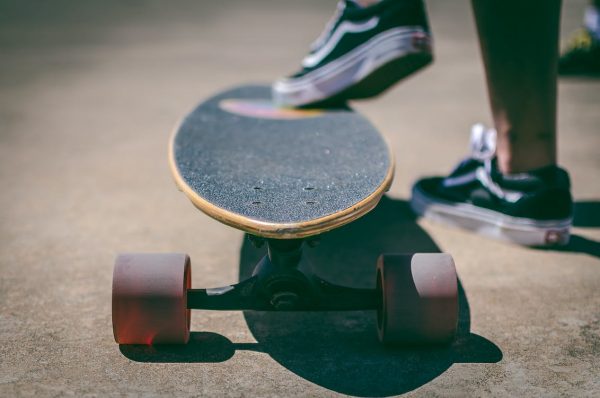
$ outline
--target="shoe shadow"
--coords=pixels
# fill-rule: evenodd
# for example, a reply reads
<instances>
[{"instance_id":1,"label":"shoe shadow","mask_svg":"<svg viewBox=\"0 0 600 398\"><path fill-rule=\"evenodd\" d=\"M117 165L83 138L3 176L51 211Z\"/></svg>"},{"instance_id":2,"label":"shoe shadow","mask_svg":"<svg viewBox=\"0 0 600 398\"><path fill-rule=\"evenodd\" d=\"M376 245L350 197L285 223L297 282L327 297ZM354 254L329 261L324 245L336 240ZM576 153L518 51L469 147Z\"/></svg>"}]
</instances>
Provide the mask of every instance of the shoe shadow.
<instances>
[{"instance_id":1,"label":"shoe shadow","mask_svg":"<svg viewBox=\"0 0 600 398\"><path fill-rule=\"evenodd\" d=\"M265 352L287 369L312 382L339 393L358 396L383 396L398 395L415 389L443 374L453 363L494 363L502 360L502 352L493 342L470 332L470 310L467 296L459 280L459 321L457 337L452 345L443 347L385 348L377 340L375 313L366 311L346 312L300 313L244 312L247 324L257 343L236 344L220 334L205 332L191 332L189 344L182 346L164 345L149 346L121 345L120 350L124 356L136 362L180 363L190 362L209 363L228 361L238 349ZM319 246L305 251L315 266L315 272L320 276L338 284L357 287L373 287L375 279L375 262L380 253L425 252L439 252L439 248L417 224L407 202L394 200L384 197L377 208L361 219L324 235ZM256 249L245 239L241 249L239 273L241 280L250 276L255 265L265 253L264 249Z\"/></svg>"},{"instance_id":2,"label":"shoe shadow","mask_svg":"<svg viewBox=\"0 0 600 398\"><path fill-rule=\"evenodd\" d=\"M574 204L574 215L573 226L585 228L600 227L600 201L579 201Z\"/></svg>"},{"instance_id":3,"label":"shoe shadow","mask_svg":"<svg viewBox=\"0 0 600 398\"><path fill-rule=\"evenodd\" d=\"M579 201L574 204L574 211L573 226L581 228L595 228L600 227L600 202L596 201ZM592 240L576 234L572 234L569 242L566 246L556 247L538 248L540 249L550 251L581 253L600 258L600 242Z\"/></svg>"},{"instance_id":4,"label":"shoe shadow","mask_svg":"<svg viewBox=\"0 0 600 398\"><path fill-rule=\"evenodd\" d=\"M396 395L416 389L440 375L453 364L463 362L487 363L501 361L502 353L496 345L482 337L470 332L470 312L467 296L459 281L459 329L456 341L448 347L390 349L381 345L377 338L375 313L366 311L323 313L288 313L244 312L245 320L262 350L286 368L309 381L339 393L358 396L383 396ZM315 273L335 283L356 287L373 287L375 280L375 265L377 257L382 253L423 252L439 252L437 245L415 222L415 217L406 202L394 200L384 197L375 210L359 220L324 235L319 246L305 251L315 266ZM243 242L240 259L240 279L247 278L265 251L253 248L251 244Z\"/></svg>"},{"instance_id":5,"label":"shoe shadow","mask_svg":"<svg viewBox=\"0 0 600 398\"><path fill-rule=\"evenodd\" d=\"M558 247L538 248L542 250L552 251L567 252L587 254L596 258L600 258L600 242L589 239L572 233L569 243L564 246Z\"/></svg>"}]
</instances>

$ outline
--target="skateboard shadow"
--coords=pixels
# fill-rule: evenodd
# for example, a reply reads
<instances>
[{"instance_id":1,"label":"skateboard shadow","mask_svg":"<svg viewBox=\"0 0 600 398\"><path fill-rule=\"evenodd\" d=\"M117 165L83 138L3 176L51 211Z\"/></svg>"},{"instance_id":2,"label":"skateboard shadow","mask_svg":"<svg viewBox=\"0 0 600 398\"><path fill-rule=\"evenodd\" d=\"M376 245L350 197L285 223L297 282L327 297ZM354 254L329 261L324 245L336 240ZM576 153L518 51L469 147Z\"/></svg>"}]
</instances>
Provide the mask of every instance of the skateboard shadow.
<instances>
[{"instance_id":1,"label":"skateboard shadow","mask_svg":"<svg viewBox=\"0 0 600 398\"><path fill-rule=\"evenodd\" d=\"M235 344L225 337L216 333L206 332L191 332L188 344L184 345L119 345L119 349L124 356L131 360L138 362L163 363L214 363L223 362L231 358L237 349L248 349L242 344Z\"/></svg>"},{"instance_id":2,"label":"skateboard shadow","mask_svg":"<svg viewBox=\"0 0 600 398\"><path fill-rule=\"evenodd\" d=\"M359 396L383 396L396 395L416 389L443 373L454 363L492 363L502 360L502 352L495 344L484 338L470 332L470 313L468 299L459 280L459 329L456 341L448 347L390 349L381 345L377 339L375 311L312 313L292 313L244 312L245 319L261 350L292 372L318 385L343 394ZM305 255L311 259L318 275L337 284L358 287L373 287L375 279L375 262L380 253L437 252L441 251L426 232L418 226L407 202L394 200L384 197L376 208L366 216L346 226L325 234L317 248L305 250ZM240 260L240 279L249 278L256 262L265 254L246 241L242 244Z\"/></svg>"},{"instance_id":3,"label":"skateboard shadow","mask_svg":"<svg viewBox=\"0 0 600 398\"><path fill-rule=\"evenodd\" d=\"M181 346L165 345L161 346L121 345L120 350L125 357L138 362L171 363L194 362L207 363L222 362L230 359L239 350L263 351L287 369L312 382L339 393L357 396L383 396L398 395L415 389L443 374L453 363L493 363L502 360L502 352L495 344L484 338L470 332L470 310L467 296L459 280L459 321L457 338L452 345L444 347L388 348L381 345L377 338L375 315L374 311L299 313L245 312L244 317L257 343L234 343L222 335L206 332L191 332L189 344ZM385 196L374 210L359 220L324 235L319 247L305 250L305 255L311 259L318 275L337 284L356 287L373 287L375 279L375 262L380 253L425 252L441 251L427 233L418 226L414 215L405 201L391 200ZM256 249L245 239L241 248L239 269L240 281L250 276L256 264L265 253L265 249Z\"/></svg>"},{"instance_id":4,"label":"skateboard shadow","mask_svg":"<svg viewBox=\"0 0 600 398\"><path fill-rule=\"evenodd\" d=\"M376 337L375 314L370 312L288 313L245 312L244 316L257 343L234 343L222 335L208 332L192 332L189 343L183 346L119 346L122 354L133 361L161 363L211 363L228 361L238 350L248 350L266 353L283 366L304 378L331 390L345 394L360 396L383 396L396 395L416 389L442 374L454 363L492 363L502 360L502 352L495 344L484 338L470 332L470 310L467 296L459 280L459 319L458 336L450 347L389 349L381 346ZM317 274L335 283L358 287L372 287L375 276L375 260L381 252L436 252L440 250L426 232L419 227L407 202L384 197L376 209L353 223L324 235L320 246L304 251L313 263ZM574 225L583 228L600 226L600 201L576 202ZM248 277L259 259L264 255L264 250L255 249L246 239L241 246L239 272L241 280ZM583 252L598 256L598 243L573 234L570 244L560 250Z\"/></svg>"}]
</instances>

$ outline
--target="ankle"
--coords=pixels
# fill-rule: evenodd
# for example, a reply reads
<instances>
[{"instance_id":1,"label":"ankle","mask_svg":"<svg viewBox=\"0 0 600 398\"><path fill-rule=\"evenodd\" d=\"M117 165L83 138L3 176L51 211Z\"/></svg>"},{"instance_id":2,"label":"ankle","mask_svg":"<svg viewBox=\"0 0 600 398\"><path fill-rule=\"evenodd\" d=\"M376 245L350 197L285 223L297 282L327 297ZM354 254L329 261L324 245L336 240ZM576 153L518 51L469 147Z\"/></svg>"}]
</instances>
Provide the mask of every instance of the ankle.
<instances>
[{"instance_id":1,"label":"ankle","mask_svg":"<svg viewBox=\"0 0 600 398\"><path fill-rule=\"evenodd\" d=\"M523 173L549 166L556 165L556 148L554 140L548 139L523 140L516 145L516 143L512 143L505 139L498 143L497 153L498 167L503 174L508 174Z\"/></svg>"},{"instance_id":2,"label":"ankle","mask_svg":"<svg viewBox=\"0 0 600 398\"><path fill-rule=\"evenodd\" d=\"M509 159L502 159L498 154L498 168L502 174L507 175L513 174L526 173L541 169L548 167L556 166L556 162L554 160L542 159L536 159L516 161Z\"/></svg>"}]
</instances>

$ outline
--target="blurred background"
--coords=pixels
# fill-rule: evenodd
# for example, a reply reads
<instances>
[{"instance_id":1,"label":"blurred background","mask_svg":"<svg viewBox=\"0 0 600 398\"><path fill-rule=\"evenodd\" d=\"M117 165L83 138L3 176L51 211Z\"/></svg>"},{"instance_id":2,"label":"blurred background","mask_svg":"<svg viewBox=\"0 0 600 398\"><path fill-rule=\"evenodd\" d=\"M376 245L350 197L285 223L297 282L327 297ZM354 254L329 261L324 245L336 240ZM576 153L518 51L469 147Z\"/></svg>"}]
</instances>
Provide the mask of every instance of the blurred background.
<instances>
[{"instance_id":1,"label":"blurred background","mask_svg":"<svg viewBox=\"0 0 600 398\"><path fill-rule=\"evenodd\" d=\"M0 357L0 395L182 395L274 396L395 395L411 391L425 395L593 395L598 389L600 322L599 206L600 194L600 80L574 78L561 80L559 88L559 160L571 173L577 213L573 244L562 251L543 251L511 246L414 219L405 205L412 181L425 174L445 173L467 152L469 126L479 121L490 124L482 66L469 1L426 1L435 42L435 64L373 101L353 104L389 138L396 156L396 177L384 212L367 222L373 230L397 215L392 231L426 251L448 251L454 255L470 310L466 338L449 352L385 354L374 345L373 326L358 338L329 335L327 342L301 354L325 330L317 328L322 318L302 318L304 323L268 324L288 337L311 324L314 332L293 349L270 341L262 320L235 313L198 313L191 329L215 332L195 335L195 345L189 352L122 352L111 338L110 295L113 257L119 251L181 251L191 253L195 287L219 286L236 281L247 270L248 250L242 233L203 216L174 187L167 164L167 143L171 129L193 106L214 93L240 83L269 81L296 70L309 45L318 35L336 7L334 0L104 1L0 1ZM586 1L566 0L563 5L562 34L564 40L581 24ZM350 316L330 327L341 332L360 322ZM368 282L374 267L374 261L356 274ZM342 265L328 272L338 277L348 274ZM317 256L339 256L334 245ZM409 250L416 246L400 243L395 249ZM362 255L370 261L376 254L370 249Z\"/></svg>"}]
</instances>

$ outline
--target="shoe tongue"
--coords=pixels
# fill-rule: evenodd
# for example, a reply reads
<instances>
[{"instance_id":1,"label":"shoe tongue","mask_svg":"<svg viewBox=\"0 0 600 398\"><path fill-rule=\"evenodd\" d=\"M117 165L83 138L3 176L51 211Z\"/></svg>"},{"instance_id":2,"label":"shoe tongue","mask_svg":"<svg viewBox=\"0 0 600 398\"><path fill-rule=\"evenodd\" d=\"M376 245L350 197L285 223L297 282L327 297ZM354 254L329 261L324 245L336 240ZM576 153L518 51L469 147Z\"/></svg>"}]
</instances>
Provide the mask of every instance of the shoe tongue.
<instances>
[{"instance_id":1,"label":"shoe tongue","mask_svg":"<svg viewBox=\"0 0 600 398\"><path fill-rule=\"evenodd\" d=\"M497 134L495 129L491 128L486 128L483 124L479 123L472 126L470 141L470 146L471 158L482 161L486 160L490 160L494 158L496 153L496 148Z\"/></svg>"},{"instance_id":2,"label":"shoe tongue","mask_svg":"<svg viewBox=\"0 0 600 398\"><path fill-rule=\"evenodd\" d=\"M492 128L486 128L483 124L479 123L472 126L470 140L470 155L455 167L453 171L450 173L450 177L456 176L462 174L472 172L477 168L483 165L490 173L495 161L496 147L496 130Z\"/></svg>"}]
</instances>

